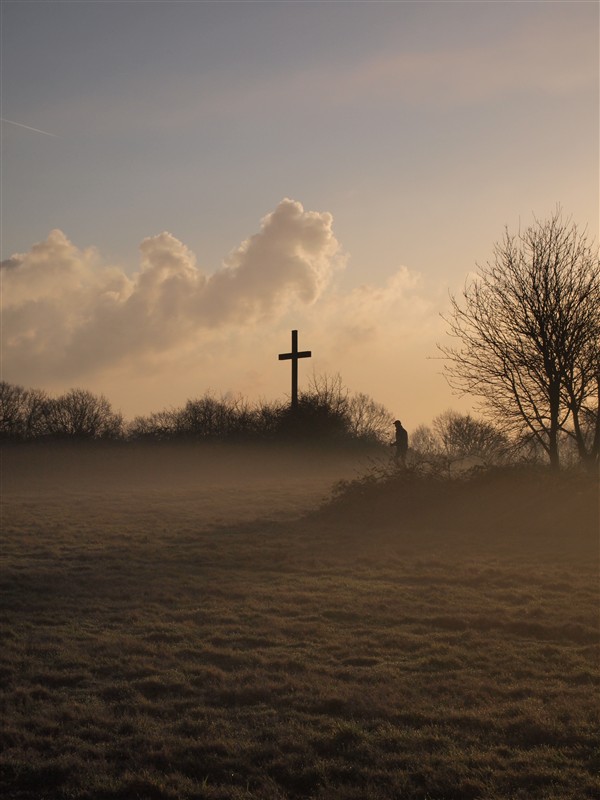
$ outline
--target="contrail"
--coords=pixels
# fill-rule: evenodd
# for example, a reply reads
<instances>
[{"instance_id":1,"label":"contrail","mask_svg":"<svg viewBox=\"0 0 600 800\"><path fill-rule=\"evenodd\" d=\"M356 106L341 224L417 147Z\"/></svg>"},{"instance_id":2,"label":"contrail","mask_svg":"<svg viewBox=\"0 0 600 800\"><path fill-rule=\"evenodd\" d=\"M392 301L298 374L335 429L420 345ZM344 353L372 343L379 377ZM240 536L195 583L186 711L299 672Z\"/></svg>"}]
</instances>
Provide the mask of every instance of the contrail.
<instances>
[{"instance_id":1,"label":"contrail","mask_svg":"<svg viewBox=\"0 0 600 800\"><path fill-rule=\"evenodd\" d=\"M53 137L58 138L56 134L51 133L20 123L3 118L0 117L0 121L4 122L36 132Z\"/></svg>"}]
</instances>

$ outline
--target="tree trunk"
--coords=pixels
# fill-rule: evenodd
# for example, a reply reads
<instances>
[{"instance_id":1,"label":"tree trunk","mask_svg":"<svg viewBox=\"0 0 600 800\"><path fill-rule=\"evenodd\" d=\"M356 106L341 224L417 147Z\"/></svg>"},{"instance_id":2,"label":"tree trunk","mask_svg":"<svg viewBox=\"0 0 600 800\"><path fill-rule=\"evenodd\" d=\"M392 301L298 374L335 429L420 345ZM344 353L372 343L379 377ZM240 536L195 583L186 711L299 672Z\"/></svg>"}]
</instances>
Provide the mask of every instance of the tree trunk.
<instances>
[{"instance_id":1,"label":"tree trunk","mask_svg":"<svg viewBox=\"0 0 600 800\"><path fill-rule=\"evenodd\" d=\"M591 472L597 469L600 461L600 364L596 376L597 402L596 415L593 439L589 454L589 458L585 461Z\"/></svg>"},{"instance_id":2,"label":"tree trunk","mask_svg":"<svg viewBox=\"0 0 600 800\"><path fill-rule=\"evenodd\" d=\"M553 470L560 470L560 457L558 447L558 440L556 432L551 432L550 437L549 449L549 453L550 465Z\"/></svg>"},{"instance_id":3,"label":"tree trunk","mask_svg":"<svg viewBox=\"0 0 600 800\"><path fill-rule=\"evenodd\" d=\"M549 454L550 465L553 470L560 470L560 458L558 442L559 426L560 392L560 383L557 381L553 381L550 386L549 396L550 404Z\"/></svg>"}]
</instances>

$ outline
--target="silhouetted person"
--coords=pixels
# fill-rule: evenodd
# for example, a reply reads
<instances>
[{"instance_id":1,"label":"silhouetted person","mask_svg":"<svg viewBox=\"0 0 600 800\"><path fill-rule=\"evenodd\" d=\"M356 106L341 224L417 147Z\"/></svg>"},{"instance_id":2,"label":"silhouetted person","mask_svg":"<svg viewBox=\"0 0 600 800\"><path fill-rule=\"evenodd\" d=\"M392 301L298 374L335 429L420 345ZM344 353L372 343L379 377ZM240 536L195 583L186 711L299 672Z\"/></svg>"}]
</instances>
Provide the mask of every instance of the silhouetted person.
<instances>
[{"instance_id":1,"label":"silhouetted person","mask_svg":"<svg viewBox=\"0 0 600 800\"><path fill-rule=\"evenodd\" d=\"M408 434L398 419L394 422L396 433L395 441L391 444L396 448L395 461L403 466L406 464L406 458L408 450Z\"/></svg>"}]
</instances>

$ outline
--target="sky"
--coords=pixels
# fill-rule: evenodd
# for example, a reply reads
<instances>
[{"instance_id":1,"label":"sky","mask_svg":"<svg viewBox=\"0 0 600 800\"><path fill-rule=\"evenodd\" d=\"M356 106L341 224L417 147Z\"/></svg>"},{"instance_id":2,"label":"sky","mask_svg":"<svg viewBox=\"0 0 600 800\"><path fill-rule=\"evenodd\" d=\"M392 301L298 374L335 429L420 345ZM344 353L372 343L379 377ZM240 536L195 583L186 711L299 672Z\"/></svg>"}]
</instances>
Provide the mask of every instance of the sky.
<instances>
[{"instance_id":1,"label":"sky","mask_svg":"<svg viewBox=\"0 0 600 800\"><path fill-rule=\"evenodd\" d=\"M291 329L299 329L299 346L314 355L300 362L300 389L307 387L312 375L341 375L344 385L384 403L410 430L450 407L468 411L472 401L454 396L445 382L436 344L448 341L442 316L477 265L487 262L506 225L513 232L551 214L558 205L597 241L599 210L599 2L563 2L383 2L241 1L197 2L1 0L1 132L2 380L55 393L77 386L105 394L127 418L178 405L207 392L276 401L290 395L289 362L278 362L278 353L289 351Z\"/></svg>"}]
</instances>

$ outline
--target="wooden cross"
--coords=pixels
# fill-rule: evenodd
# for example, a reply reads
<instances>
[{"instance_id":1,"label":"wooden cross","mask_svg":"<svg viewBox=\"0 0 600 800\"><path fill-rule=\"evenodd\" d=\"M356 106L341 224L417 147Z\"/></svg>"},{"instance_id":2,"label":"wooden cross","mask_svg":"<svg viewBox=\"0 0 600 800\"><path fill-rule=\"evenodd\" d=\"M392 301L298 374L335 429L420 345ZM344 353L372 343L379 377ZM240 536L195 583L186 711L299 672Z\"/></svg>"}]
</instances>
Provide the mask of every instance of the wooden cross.
<instances>
[{"instance_id":1,"label":"wooden cross","mask_svg":"<svg viewBox=\"0 0 600 800\"><path fill-rule=\"evenodd\" d=\"M291 353L279 354L279 360L292 360L292 375L291 398L291 405L292 409L296 409L298 405L298 359L311 357L311 351L298 351L298 330L292 330L292 346Z\"/></svg>"}]
</instances>

